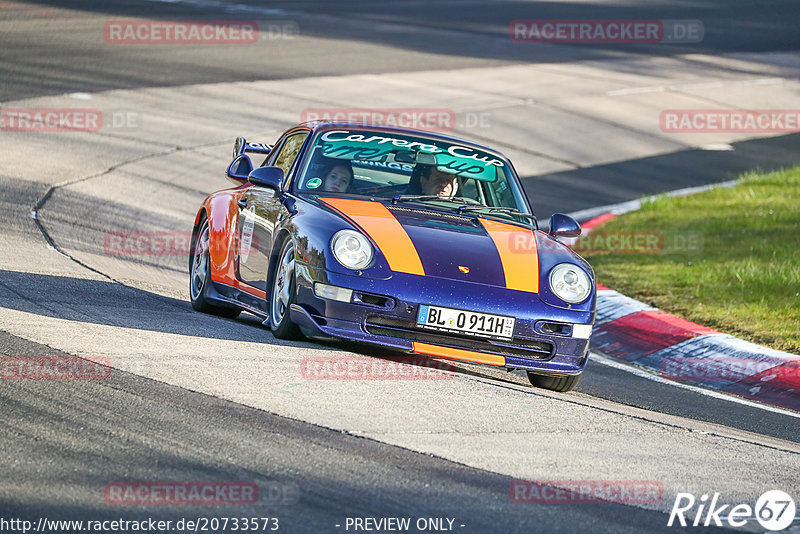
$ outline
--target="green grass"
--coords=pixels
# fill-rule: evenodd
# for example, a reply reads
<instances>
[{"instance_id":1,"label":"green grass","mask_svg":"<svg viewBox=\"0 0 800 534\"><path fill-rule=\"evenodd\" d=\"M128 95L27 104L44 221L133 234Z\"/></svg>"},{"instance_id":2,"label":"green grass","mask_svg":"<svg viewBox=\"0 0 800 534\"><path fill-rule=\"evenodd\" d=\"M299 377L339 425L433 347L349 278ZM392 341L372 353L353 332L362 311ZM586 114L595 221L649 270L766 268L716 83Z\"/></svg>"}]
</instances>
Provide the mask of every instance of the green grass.
<instances>
[{"instance_id":1,"label":"green grass","mask_svg":"<svg viewBox=\"0 0 800 534\"><path fill-rule=\"evenodd\" d=\"M645 203L640 210L616 218L598 229L604 231L654 231L663 233L663 250L656 254L582 253L596 270L598 282L634 298L687 319L751 341L778 349L800 354L800 167L765 174L751 173L742 176L739 183L731 188L721 188L691 196L676 198L659 197Z\"/></svg>"}]
</instances>

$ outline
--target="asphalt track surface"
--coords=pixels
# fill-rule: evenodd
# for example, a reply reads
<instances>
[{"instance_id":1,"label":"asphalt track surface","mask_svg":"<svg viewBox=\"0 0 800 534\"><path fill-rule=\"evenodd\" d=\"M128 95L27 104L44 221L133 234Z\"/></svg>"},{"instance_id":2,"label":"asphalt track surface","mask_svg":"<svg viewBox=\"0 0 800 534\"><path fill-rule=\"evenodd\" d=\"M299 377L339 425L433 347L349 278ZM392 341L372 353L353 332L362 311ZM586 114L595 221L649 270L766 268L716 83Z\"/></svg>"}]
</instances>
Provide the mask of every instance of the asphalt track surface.
<instances>
[{"instance_id":1,"label":"asphalt track surface","mask_svg":"<svg viewBox=\"0 0 800 534\"><path fill-rule=\"evenodd\" d=\"M667 531L664 508L603 504L519 505L508 500L512 479L579 480L649 478L633 465L648 461L629 440L677 448L663 451L652 473L697 471L697 477L676 480L703 492L743 489L731 498L754 501L762 491L778 488L800 497L800 432L797 418L658 383L591 361L578 392L560 396L527 390L524 378L462 364L447 390L463 407L500 396L519 404L513 416L554 435L527 432L532 465L518 471L495 459L509 441L485 439L473 456L461 450L475 431L501 432L479 419L493 414L448 414L450 399L415 383L413 391L396 390L407 411L429 411L428 421L380 421L393 399L375 389L325 388L285 400L303 387L296 378L280 383L247 381L258 347L268 347L276 366L300 350L385 357L380 352L350 345L276 342L252 317L231 321L193 314L186 301L182 260L134 258L121 262L102 256L102 232L141 228L131 221L146 219L150 230L183 228L205 194L225 186L220 177L232 132L256 132L267 142L294 121L279 106L295 95L318 107L333 107L304 90L317 77L350 76L336 103L352 107L346 96L356 79L370 92L372 77L417 72L424 79L534 64L560 68L590 62L635 75L675 56L704 67L704 56L768 57L788 80L796 64L784 58L800 48L796 2L710 2L672 7L660 4L499 2L487 9L484 2L249 2L250 12L236 2L6 2L0 6L0 103L43 105L63 94L108 92L142 115L164 95L183 94L187 109L213 100L192 85L267 82L261 107L197 108L227 124L223 136L198 119L197 131L170 141L157 124L97 136L0 133L0 243L7 252L0 274L2 356L96 355L105 346L115 368L109 381L2 383L0 509L4 518L110 519L118 517L279 516L284 532L339 532L346 517L451 517L463 532L622 532ZM505 149L531 159L520 168L537 214L585 209L684 187L724 181L749 168L773 168L800 162L799 136L730 139L732 151L702 150L689 143L643 150L644 156L605 159L579 145L592 143L598 132L581 131L561 150L527 150L520 140L537 128L516 132L497 111L497 129L457 132L489 142L497 134ZM507 40L508 21L529 18L702 19L706 32L704 42L690 46L525 46ZM253 17L265 23L296 23L301 31L294 39L269 41L255 49L237 45L182 47L109 45L96 37L106 21L127 18L222 20ZM122 511L103 502L101 488L112 480L248 480L289 491L284 501L235 508L157 507ZM193 365L229 357L230 367L183 369L175 339L197 353ZM764 76L757 68L733 61L714 66L719 76ZM147 337L149 357L127 363L118 359L126 344ZM599 418L589 435L580 432L582 416ZM113 173L115 166L138 160L141 166ZM195 162L191 172L181 171L187 151ZM41 208L39 224L28 215L35 205ZM84 181L51 189L55 183L90 177ZM363 405L355 417L340 406ZM47 249L48 240L71 258ZM753 99L751 107L778 107ZM234 364L241 340L243 363ZM616 124L595 125L612 134ZM586 438L589 446L581 450L574 442ZM659 426L657 433L636 425Z\"/></svg>"}]
</instances>

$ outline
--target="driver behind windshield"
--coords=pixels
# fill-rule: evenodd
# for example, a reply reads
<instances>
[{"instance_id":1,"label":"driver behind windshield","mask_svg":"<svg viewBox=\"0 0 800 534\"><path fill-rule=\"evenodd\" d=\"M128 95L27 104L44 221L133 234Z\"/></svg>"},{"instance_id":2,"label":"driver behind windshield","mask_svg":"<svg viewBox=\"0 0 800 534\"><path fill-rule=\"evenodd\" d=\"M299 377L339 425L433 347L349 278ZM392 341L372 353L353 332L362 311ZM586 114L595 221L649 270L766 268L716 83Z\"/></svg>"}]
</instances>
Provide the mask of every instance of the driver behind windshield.
<instances>
[{"instance_id":1,"label":"driver behind windshield","mask_svg":"<svg viewBox=\"0 0 800 534\"><path fill-rule=\"evenodd\" d=\"M409 187L408 194L416 194L429 195L450 198L456 195L458 188L458 180L456 175L451 174L441 171L434 165L418 164L409 182Z\"/></svg>"}]
</instances>

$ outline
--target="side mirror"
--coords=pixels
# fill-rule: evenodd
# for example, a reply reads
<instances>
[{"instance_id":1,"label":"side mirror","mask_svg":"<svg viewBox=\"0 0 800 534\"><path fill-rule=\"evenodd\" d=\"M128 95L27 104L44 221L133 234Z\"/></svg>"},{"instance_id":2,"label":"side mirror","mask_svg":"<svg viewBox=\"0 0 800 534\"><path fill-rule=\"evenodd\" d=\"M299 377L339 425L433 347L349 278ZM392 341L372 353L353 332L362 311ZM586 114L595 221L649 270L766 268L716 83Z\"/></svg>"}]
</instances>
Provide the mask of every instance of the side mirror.
<instances>
[{"instance_id":1,"label":"side mirror","mask_svg":"<svg viewBox=\"0 0 800 534\"><path fill-rule=\"evenodd\" d=\"M267 188L273 189L276 191L280 191L284 176L283 170L281 168L272 166L266 166L252 170L247 178L248 181L254 185Z\"/></svg>"},{"instance_id":2,"label":"side mirror","mask_svg":"<svg viewBox=\"0 0 800 534\"><path fill-rule=\"evenodd\" d=\"M581 226L574 218L562 213L555 213L550 217L549 230L549 235L556 237L579 237L581 234Z\"/></svg>"},{"instance_id":3,"label":"side mirror","mask_svg":"<svg viewBox=\"0 0 800 534\"><path fill-rule=\"evenodd\" d=\"M253 170L253 166L249 156L243 155L238 155L229 166L227 170L227 176L237 182L242 183L248 180L248 176Z\"/></svg>"}]
</instances>

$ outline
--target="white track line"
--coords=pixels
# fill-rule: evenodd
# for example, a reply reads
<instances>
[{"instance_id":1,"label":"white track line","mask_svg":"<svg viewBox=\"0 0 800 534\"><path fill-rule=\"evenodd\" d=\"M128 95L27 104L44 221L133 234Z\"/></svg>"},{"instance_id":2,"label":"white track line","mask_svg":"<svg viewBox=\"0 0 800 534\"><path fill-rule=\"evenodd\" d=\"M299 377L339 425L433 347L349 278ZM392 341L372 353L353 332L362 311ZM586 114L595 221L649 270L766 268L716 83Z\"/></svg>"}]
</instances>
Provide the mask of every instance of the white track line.
<instances>
[{"instance_id":1,"label":"white track line","mask_svg":"<svg viewBox=\"0 0 800 534\"><path fill-rule=\"evenodd\" d=\"M732 395L704 388L670 380L664 378L640 368L614 360L595 352L590 352L591 359L606 366L625 371L640 377L664 384L692 391L699 394L744 405L750 407L756 408L775 413L800 419L800 413L798 413L745 399Z\"/></svg>"},{"instance_id":2,"label":"white track line","mask_svg":"<svg viewBox=\"0 0 800 534\"><path fill-rule=\"evenodd\" d=\"M585 221L606 213L614 213L619 215L640 209L642 203L662 197L671 197L686 196L722 187L732 187L740 181L737 179L711 184L689 187L649 196L642 197L642 198L609 205L586 209L570 213L569 215L579 221Z\"/></svg>"}]
</instances>

